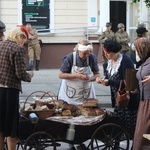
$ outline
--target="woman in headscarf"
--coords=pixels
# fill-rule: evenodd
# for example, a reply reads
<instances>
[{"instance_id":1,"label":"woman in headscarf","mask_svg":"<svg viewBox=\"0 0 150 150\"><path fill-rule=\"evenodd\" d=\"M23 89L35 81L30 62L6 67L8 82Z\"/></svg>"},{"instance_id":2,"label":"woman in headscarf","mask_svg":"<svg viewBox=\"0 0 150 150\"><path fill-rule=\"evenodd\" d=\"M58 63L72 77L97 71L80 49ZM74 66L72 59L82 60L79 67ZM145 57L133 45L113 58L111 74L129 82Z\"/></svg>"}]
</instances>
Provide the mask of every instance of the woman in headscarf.
<instances>
[{"instance_id":1,"label":"woman in headscarf","mask_svg":"<svg viewBox=\"0 0 150 150\"><path fill-rule=\"evenodd\" d=\"M81 39L77 45L76 44L75 50L74 52L69 54L65 57L64 57L61 68L60 69L59 78L63 79L62 81L58 95L58 99L64 100L70 104L82 104L83 100L91 98L96 98L95 93L94 87L92 81L95 81L96 77L100 76L99 75L99 69L97 60L96 56L92 53L93 51L93 47L91 43L86 39Z\"/></svg>"},{"instance_id":2,"label":"woman in headscarf","mask_svg":"<svg viewBox=\"0 0 150 150\"><path fill-rule=\"evenodd\" d=\"M138 112L136 127L134 138L133 149L136 150L146 150L150 145L150 141L149 141L143 137L143 134L150 134L150 84L147 83L150 79L149 80L150 76L150 39L146 38L140 38L136 40L134 44L135 44L135 48L137 55L139 58L141 62L141 65L137 73L137 79L139 80L140 98L140 102Z\"/></svg>"}]
</instances>

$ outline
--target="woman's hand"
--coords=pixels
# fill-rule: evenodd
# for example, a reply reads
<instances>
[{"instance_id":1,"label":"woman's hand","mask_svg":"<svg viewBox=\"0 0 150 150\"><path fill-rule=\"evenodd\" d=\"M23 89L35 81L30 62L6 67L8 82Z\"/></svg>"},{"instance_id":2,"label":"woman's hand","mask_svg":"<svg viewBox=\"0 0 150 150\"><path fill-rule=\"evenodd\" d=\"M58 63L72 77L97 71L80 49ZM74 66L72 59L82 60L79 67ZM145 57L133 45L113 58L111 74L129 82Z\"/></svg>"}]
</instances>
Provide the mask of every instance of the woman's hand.
<instances>
[{"instance_id":1,"label":"woman's hand","mask_svg":"<svg viewBox=\"0 0 150 150\"><path fill-rule=\"evenodd\" d=\"M83 80L89 80L89 77L86 75L79 73L77 73L76 76L76 78Z\"/></svg>"},{"instance_id":2,"label":"woman's hand","mask_svg":"<svg viewBox=\"0 0 150 150\"><path fill-rule=\"evenodd\" d=\"M28 73L30 76L31 79L34 75L34 72L33 71L29 71Z\"/></svg>"},{"instance_id":3,"label":"woman's hand","mask_svg":"<svg viewBox=\"0 0 150 150\"><path fill-rule=\"evenodd\" d=\"M97 83L102 84L104 80L103 78L99 77L97 77L96 80Z\"/></svg>"},{"instance_id":4,"label":"woman's hand","mask_svg":"<svg viewBox=\"0 0 150 150\"><path fill-rule=\"evenodd\" d=\"M108 79L105 79L98 77L97 76L96 81L97 83L107 86L108 84Z\"/></svg>"},{"instance_id":5,"label":"woman's hand","mask_svg":"<svg viewBox=\"0 0 150 150\"><path fill-rule=\"evenodd\" d=\"M148 76L143 77L146 79L142 80L143 83L147 83L150 84L150 75Z\"/></svg>"},{"instance_id":6,"label":"woman's hand","mask_svg":"<svg viewBox=\"0 0 150 150\"><path fill-rule=\"evenodd\" d=\"M102 84L106 86L108 86L108 79L103 79L101 83Z\"/></svg>"}]
</instances>

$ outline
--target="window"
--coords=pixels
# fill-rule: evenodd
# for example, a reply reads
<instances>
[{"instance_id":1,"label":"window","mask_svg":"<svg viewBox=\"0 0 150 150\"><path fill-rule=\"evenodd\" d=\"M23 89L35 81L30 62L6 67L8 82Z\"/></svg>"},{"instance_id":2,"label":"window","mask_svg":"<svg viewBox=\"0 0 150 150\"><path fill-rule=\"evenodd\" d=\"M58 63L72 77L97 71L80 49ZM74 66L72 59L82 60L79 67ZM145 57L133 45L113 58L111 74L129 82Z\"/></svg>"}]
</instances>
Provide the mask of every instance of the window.
<instances>
[{"instance_id":1,"label":"window","mask_svg":"<svg viewBox=\"0 0 150 150\"><path fill-rule=\"evenodd\" d=\"M20 9L19 20L19 24L27 25L25 24L29 23L31 24L33 28L35 28L41 32L50 32L51 25L52 27L53 25L53 21L50 21L55 19L53 19L54 17L50 14L54 14L55 13L50 13L53 11L54 7L54 0L21 0L22 2L22 12Z\"/></svg>"}]
</instances>

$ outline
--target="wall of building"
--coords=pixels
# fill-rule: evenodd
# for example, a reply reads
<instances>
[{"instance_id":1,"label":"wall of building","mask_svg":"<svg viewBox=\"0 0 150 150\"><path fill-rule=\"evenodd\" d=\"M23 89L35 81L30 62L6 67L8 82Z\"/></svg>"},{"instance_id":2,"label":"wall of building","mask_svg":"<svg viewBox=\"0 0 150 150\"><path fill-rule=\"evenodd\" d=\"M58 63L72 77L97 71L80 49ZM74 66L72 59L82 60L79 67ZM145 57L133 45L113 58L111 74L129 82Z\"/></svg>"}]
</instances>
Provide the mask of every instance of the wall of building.
<instances>
[{"instance_id":1,"label":"wall of building","mask_svg":"<svg viewBox=\"0 0 150 150\"><path fill-rule=\"evenodd\" d=\"M1 20L6 24L7 30L8 30L14 27L18 24L18 1L16 0L0 0L0 20Z\"/></svg>"},{"instance_id":2,"label":"wall of building","mask_svg":"<svg viewBox=\"0 0 150 150\"><path fill-rule=\"evenodd\" d=\"M54 9L52 12L54 13L53 17L54 21L50 21L54 23L52 26L53 29L56 29L54 34L49 33L45 34L39 34L39 36L43 41L45 43L57 43L62 42L66 43L71 42L77 42L81 37L85 37L85 29L83 28L79 28L75 29L74 27L83 27L88 25L88 0L54 0ZM21 6L21 0L1 0L0 3L0 19L5 23L7 27L7 31L14 27L19 23L20 25L21 15ZM61 30L60 28L68 28L65 30L66 29Z\"/></svg>"},{"instance_id":3,"label":"wall of building","mask_svg":"<svg viewBox=\"0 0 150 150\"><path fill-rule=\"evenodd\" d=\"M73 52L74 46L75 48L76 43L56 43L58 44L52 43L45 43L42 48L41 57L40 65L40 69L53 69L60 68L62 61L63 57L72 52ZM101 54L100 50L99 46L100 47L99 43L94 43L93 46L93 50L94 48L93 53L97 56L98 60L98 63L101 63L101 57L100 53ZM26 65L28 69L28 56L26 56Z\"/></svg>"}]
</instances>

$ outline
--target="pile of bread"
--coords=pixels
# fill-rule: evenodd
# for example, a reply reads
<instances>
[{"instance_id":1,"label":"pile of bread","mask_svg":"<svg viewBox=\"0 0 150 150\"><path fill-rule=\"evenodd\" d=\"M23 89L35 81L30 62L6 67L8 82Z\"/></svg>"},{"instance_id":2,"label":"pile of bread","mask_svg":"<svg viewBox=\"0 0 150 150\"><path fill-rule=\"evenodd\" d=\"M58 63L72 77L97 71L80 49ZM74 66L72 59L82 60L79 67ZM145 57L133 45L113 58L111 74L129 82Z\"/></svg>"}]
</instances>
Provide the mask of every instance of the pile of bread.
<instances>
[{"instance_id":1,"label":"pile of bread","mask_svg":"<svg viewBox=\"0 0 150 150\"><path fill-rule=\"evenodd\" d=\"M63 101L55 101L55 105L58 106L56 107L62 109L62 112L59 111L56 115L69 116L74 116L74 117L82 115L85 116L98 116L104 114L104 112L100 107L99 109L99 104L97 99L91 99L83 101L83 104L81 105L76 105L64 103Z\"/></svg>"},{"instance_id":2,"label":"pile of bread","mask_svg":"<svg viewBox=\"0 0 150 150\"><path fill-rule=\"evenodd\" d=\"M93 99L85 100L83 101L82 105L77 105L69 104L66 102L62 100L56 100L46 101L38 99L37 100L36 98L35 103L28 105L25 106L25 111L41 111L46 110L55 109L55 111L54 115L57 116L72 116L74 117L82 115L85 116L98 116L104 114L104 112L99 106L99 104L97 99Z\"/></svg>"}]
</instances>

